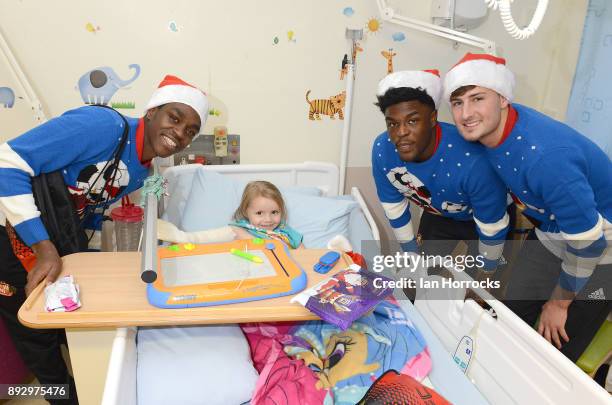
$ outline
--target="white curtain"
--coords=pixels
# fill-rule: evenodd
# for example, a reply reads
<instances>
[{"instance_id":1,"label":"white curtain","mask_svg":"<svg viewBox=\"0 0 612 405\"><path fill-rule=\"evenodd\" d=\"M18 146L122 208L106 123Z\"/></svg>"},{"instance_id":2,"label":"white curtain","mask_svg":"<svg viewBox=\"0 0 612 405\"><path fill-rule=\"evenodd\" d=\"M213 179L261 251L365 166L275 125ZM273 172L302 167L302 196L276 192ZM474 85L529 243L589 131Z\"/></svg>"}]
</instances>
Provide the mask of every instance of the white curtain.
<instances>
[{"instance_id":1,"label":"white curtain","mask_svg":"<svg viewBox=\"0 0 612 405\"><path fill-rule=\"evenodd\" d=\"M612 159L612 0L590 0L584 27L579 58L569 102L566 118L566 123L596 142Z\"/></svg>"}]
</instances>

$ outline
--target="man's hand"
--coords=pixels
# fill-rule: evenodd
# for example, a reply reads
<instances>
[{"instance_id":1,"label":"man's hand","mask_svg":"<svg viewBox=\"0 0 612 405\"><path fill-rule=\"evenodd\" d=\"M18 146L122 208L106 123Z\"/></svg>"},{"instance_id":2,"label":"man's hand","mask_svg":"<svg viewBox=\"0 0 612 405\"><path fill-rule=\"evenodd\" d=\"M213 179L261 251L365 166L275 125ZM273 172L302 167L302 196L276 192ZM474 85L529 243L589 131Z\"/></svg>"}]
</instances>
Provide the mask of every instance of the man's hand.
<instances>
[{"instance_id":1,"label":"man's hand","mask_svg":"<svg viewBox=\"0 0 612 405\"><path fill-rule=\"evenodd\" d=\"M36 263L33 269L28 273L27 282L25 289L26 296L30 294L38 284L40 284L43 280L48 284L54 282L57 278L61 271L62 261L53 243L48 240L44 240L32 245L32 249L36 257Z\"/></svg>"},{"instance_id":2,"label":"man's hand","mask_svg":"<svg viewBox=\"0 0 612 405\"><path fill-rule=\"evenodd\" d=\"M567 318L568 309L574 298L574 294L568 291L563 290L559 285L557 285L550 299L543 305L538 328L538 333L542 335L545 339L554 344L559 350L564 343L560 342L562 338L566 344L570 340L565 330L565 325Z\"/></svg>"}]
</instances>

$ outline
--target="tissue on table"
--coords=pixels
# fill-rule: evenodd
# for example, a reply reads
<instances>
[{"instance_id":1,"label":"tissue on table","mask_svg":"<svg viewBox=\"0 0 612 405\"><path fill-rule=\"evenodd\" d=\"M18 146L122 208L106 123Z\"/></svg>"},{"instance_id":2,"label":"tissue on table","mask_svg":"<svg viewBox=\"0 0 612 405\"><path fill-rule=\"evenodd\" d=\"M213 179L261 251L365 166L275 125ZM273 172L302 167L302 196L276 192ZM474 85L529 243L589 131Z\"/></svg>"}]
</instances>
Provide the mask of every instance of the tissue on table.
<instances>
[{"instance_id":1,"label":"tissue on table","mask_svg":"<svg viewBox=\"0 0 612 405\"><path fill-rule=\"evenodd\" d=\"M72 274L58 279L57 281L45 288L45 292L46 300L45 307L48 312L68 312L73 311L81 307L81 303L79 297L79 291L78 287L75 283Z\"/></svg>"}]
</instances>

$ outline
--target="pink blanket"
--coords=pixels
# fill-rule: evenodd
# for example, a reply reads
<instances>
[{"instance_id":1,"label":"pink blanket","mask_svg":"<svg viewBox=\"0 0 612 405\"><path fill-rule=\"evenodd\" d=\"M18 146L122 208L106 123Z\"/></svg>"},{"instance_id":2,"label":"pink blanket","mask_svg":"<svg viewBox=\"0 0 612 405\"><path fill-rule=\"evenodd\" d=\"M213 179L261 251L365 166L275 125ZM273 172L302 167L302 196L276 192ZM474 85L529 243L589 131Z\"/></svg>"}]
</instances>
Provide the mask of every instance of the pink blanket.
<instances>
[{"instance_id":1,"label":"pink blanket","mask_svg":"<svg viewBox=\"0 0 612 405\"><path fill-rule=\"evenodd\" d=\"M266 404L275 405L300 403L305 405L316 404L340 405L357 403L365 394L374 381L388 370L393 369L421 381L431 369L431 361L424 339L402 310L394 303L386 301L378 305L373 313L358 320L346 331L321 321L266 324L245 324L242 328L249 342L254 364L260 375L251 403L255 405Z\"/></svg>"}]
</instances>

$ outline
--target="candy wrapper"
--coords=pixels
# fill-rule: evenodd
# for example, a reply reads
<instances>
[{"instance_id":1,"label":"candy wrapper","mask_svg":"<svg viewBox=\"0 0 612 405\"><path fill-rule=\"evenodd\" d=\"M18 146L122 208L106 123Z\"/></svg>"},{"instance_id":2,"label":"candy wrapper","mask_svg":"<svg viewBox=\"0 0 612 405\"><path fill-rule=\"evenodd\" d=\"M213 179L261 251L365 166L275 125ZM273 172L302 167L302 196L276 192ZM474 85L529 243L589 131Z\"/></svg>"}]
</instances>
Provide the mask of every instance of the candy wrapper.
<instances>
[{"instance_id":1,"label":"candy wrapper","mask_svg":"<svg viewBox=\"0 0 612 405\"><path fill-rule=\"evenodd\" d=\"M345 330L357 319L367 313L392 293L392 288L375 288L374 279L379 279L378 285L382 285L384 280L391 281L391 279L362 269L358 266L353 264L346 269L339 272L329 278L306 290L292 298L291 302L297 302L304 306L323 320Z\"/></svg>"}]
</instances>

